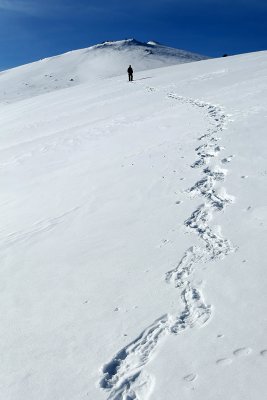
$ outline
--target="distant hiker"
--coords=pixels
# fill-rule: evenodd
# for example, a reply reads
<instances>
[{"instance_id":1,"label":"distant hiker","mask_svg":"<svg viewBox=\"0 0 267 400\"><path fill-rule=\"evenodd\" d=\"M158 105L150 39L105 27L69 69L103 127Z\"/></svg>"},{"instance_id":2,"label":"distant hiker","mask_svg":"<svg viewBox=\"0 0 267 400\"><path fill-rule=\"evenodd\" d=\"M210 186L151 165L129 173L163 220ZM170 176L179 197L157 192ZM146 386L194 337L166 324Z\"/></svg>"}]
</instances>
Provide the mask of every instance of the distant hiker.
<instances>
[{"instance_id":1,"label":"distant hiker","mask_svg":"<svg viewBox=\"0 0 267 400\"><path fill-rule=\"evenodd\" d=\"M130 64L129 67L127 71L128 73L129 81L133 81L133 70Z\"/></svg>"}]
</instances>

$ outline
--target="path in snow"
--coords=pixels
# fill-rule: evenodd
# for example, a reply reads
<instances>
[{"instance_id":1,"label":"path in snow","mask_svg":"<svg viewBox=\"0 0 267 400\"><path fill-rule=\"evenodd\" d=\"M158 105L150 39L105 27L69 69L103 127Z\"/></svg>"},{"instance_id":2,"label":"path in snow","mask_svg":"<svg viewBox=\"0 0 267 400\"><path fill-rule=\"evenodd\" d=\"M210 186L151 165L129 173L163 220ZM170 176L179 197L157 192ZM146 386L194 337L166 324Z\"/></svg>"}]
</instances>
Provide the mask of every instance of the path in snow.
<instances>
[{"instance_id":1,"label":"path in snow","mask_svg":"<svg viewBox=\"0 0 267 400\"><path fill-rule=\"evenodd\" d=\"M185 330L196 326L201 327L210 319L212 307L206 304L202 292L193 284L192 275L198 264L220 259L232 252L234 248L229 241L213 230L210 222L214 213L222 210L230 203L234 201L233 197L228 195L225 190L216 186L223 181L228 171L218 164L214 167L209 166L211 160L219 157L222 148L218 143L220 139L217 135L225 128L228 120L221 107L200 101L182 97L172 93L168 93L168 98L179 102L186 103L192 106L204 109L208 116L210 129L198 139L203 143L195 149L198 158L191 168L203 168L203 173L201 179L188 189L188 194L192 196L199 196L203 201L184 223L185 226L197 234L202 241L202 246L193 246L186 250L181 260L175 268L167 272L165 276L166 283L171 284L178 292L184 306L183 312L176 315L166 314L155 321L147 328L131 343L122 349L106 364L102 368L102 377L100 383L101 388L109 391L108 400L144 400L148 399L153 389L153 378L144 371L144 367L150 360L159 342L171 334L178 334ZM193 381L198 377L192 373L183 378L188 381ZM224 166L231 161L232 155L220 161ZM245 353L247 349L239 349L233 354L237 356ZM218 365L227 363L228 359L217 360ZM150 92L154 88L147 88Z\"/></svg>"}]
</instances>

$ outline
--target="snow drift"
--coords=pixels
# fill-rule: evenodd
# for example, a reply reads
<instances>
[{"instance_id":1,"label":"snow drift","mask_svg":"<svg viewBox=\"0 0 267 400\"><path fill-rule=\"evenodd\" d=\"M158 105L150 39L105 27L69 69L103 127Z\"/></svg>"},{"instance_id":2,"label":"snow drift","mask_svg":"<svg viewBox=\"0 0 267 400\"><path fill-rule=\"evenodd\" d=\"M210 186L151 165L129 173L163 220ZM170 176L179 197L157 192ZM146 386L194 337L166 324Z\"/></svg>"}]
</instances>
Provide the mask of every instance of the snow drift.
<instances>
[{"instance_id":1,"label":"snow drift","mask_svg":"<svg viewBox=\"0 0 267 400\"><path fill-rule=\"evenodd\" d=\"M48 93L37 96L37 86L24 88L21 84L36 65L22 67L2 74L13 104L6 104L3 96L0 108L0 178L1 182L0 217L1 260L0 300L1 394L5 400L71 400L75 399L114 400L172 400L177 398L204 400L261 400L266 392L267 341L266 336L266 270L267 208L266 204L267 154L265 129L267 110L267 52L251 54L136 72L134 82L129 83L125 75L91 81L89 76L77 86L55 90L52 80L47 80ZM64 80L71 69L67 56L53 60L55 72L58 59L58 78ZM19 84L13 83L13 72Z\"/></svg>"}]
</instances>

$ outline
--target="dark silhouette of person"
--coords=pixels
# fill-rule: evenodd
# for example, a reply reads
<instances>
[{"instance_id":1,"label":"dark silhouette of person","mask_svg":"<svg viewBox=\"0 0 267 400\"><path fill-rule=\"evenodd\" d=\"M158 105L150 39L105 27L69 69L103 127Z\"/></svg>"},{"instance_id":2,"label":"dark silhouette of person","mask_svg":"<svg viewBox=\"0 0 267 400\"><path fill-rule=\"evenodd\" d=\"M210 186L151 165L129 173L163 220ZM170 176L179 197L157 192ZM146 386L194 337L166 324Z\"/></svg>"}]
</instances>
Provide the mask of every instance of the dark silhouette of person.
<instances>
[{"instance_id":1,"label":"dark silhouette of person","mask_svg":"<svg viewBox=\"0 0 267 400\"><path fill-rule=\"evenodd\" d=\"M129 81L133 81L133 70L130 64L129 67L127 71L128 73Z\"/></svg>"}]
</instances>

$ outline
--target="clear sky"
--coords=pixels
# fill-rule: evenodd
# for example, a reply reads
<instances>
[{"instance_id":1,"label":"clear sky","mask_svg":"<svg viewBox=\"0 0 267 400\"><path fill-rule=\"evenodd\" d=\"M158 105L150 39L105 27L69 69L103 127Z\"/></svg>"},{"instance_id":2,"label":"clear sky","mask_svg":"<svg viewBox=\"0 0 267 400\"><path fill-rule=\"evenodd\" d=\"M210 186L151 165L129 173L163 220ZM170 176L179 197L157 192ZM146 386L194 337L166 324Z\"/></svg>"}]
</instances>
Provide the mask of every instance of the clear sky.
<instances>
[{"instance_id":1,"label":"clear sky","mask_svg":"<svg viewBox=\"0 0 267 400\"><path fill-rule=\"evenodd\" d=\"M0 0L0 70L27 63L71 50L90 46L106 40L117 40L133 37L141 41L155 40L170 46L215 57L224 54L236 54L267 49L267 0L127 0Z\"/></svg>"}]
</instances>

